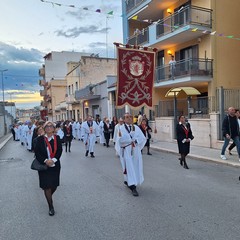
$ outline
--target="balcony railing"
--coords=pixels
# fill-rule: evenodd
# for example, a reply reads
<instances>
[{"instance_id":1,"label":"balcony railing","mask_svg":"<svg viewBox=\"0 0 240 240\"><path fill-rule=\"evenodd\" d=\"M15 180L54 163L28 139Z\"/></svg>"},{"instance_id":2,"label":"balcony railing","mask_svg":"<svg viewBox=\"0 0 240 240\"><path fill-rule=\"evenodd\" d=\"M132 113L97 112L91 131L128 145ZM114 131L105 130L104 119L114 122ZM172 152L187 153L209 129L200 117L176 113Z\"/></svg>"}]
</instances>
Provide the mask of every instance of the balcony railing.
<instances>
[{"instance_id":1,"label":"balcony railing","mask_svg":"<svg viewBox=\"0 0 240 240\"><path fill-rule=\"evenodd\" d=\"M210 9L203 8L189 5L178 11L166 18L162 19L158 22L156 28L157 26L156 32L157 30L157 37L161 37L162 36L170 33L177 30L178 28L183 27L190 24L197 26L207 27L208 28L212 28L212 10Z\"/></svg>"},{"instance_id":2,"label":"balcony railing","mask_svg":"<svg viewBox=\"0 0 240 240\"><path fill-rule=\"evenodd\" d=\"M136 34L130 37L128 41L128 44L133 45L138 45L146 43L150 42L149 41L149 30L148 28L144 28L146 29L136 31Z\"/></svg>"},{"instance_id":3,"label":"balcony railing","mask_svg":"<svg viewBox=\"0 0 240 240\"><path fill-rule=\"evenodd\" d=\"M45 96L47 95L47 91L45 90L40 90L40 96L44 97Z\"/></svg>"},{"instance_id":4,"label":"balcony railing","mask_svg":"<svg viewBox=\"0 0 240 240\"><path fill-rule=\"evenodd\" d=\"M146 1L147 0L127 0L125 1L126 3L126 12L128 13L129 12L140 5L142 3Z\"/></svg>"},{"instance_id":5,"label":"balcony railing","mask_svg":"<svg viewBox=\"0 0 240 240\"><path fill-rule=\"evenodd\" d=\"M161 67L156 68L156 82L159 82L171 80L178 78L189 76L212 76L213 74L213 60L211 59L204 59L198 58L200 59L187 59L179 61L178 61L174 64L161 66Z\"/></svg>"}]
</instances>

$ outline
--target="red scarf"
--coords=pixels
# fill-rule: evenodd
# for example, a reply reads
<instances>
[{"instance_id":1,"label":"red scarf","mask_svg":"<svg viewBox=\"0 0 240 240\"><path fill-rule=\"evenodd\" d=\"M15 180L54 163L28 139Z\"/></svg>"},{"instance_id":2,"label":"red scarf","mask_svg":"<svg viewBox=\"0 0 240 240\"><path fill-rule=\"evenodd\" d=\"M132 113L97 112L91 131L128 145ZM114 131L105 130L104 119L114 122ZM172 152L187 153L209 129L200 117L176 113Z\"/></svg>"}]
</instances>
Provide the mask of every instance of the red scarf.
<instances>
[{"instance_id":1,"label":"red scarf","mask_svg":"<svg viewBox=\"0 0 240 240\"><path fill-rule=\"evenodd\" d=\"M45 137L45 141L49 150L50 156L51 159L55 157L57 150L57 139L55 135L54 136L54 153L52 150L51 144L49 142L47 137Z\"/></svg>"},{"instance_id":2,"label":"red scarf","mask_svg":"<svg viewBox=\"0 0 240 240\"><path fill-rule=\"evenodd\" d=\"M70 135L70 126L66 126L67 134Z\"/></svg>"},{"instance_id":3,"label":"red scarf","mask_svg":"<svg viewBox=\"0 0 240 240\"><path fill-rule=\"evenodd\" d=\"M188 129L186 125L186 128L183 124L182 127L186 135L186 139L188 139L189 129Z\"/></svg>"}]
</instances>

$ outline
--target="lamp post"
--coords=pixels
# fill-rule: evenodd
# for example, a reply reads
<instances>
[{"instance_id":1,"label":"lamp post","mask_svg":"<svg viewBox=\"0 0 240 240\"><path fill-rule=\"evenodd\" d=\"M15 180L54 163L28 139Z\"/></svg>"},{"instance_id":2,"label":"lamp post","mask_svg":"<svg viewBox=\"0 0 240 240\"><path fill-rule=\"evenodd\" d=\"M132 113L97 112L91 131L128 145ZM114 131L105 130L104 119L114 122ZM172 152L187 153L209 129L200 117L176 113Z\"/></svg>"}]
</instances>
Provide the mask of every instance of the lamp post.
<instances>
[{"instance_id":1,"label":"lamp post","mask_svg":"<svg viewBox=\"0 0 240 240\"><path fill-rule=\"evenodd\" d=\"M8 71L8 69L3 69L5 70L0 70L2 78L2 88L3 102L3 110L4 124L4 135L8 134L7 133L6 119L5 112L5 106L4 91L4 83L3 76L3 72Z\"/></svg>"},{"instance_id":2,"label":"lamp post","mask_svg":"<svg viewBox=\"0 0 240 240\"><path fill-rule=\"evenodd\" d=\"M10 96L11 110L11 115L13 118L12 109L12 95L15 93L8 93Z\"/></svg>"}]
</instances>

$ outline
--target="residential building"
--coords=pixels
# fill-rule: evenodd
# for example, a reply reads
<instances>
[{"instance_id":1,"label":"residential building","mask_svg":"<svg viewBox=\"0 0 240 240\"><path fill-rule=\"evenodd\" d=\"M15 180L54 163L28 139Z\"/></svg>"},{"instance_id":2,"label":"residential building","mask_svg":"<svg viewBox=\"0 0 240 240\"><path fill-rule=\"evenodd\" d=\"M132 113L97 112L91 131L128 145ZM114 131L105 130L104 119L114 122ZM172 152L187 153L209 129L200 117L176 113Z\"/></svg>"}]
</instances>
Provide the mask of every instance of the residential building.
<instances>
[{"instance_id":1,"label":"residential building","mask_svg":"<svg viewBox=\"0 0 240 240\"><path fill-rule=\"evenodd\" d=\"M66 82L65 77L68 71L67 67L67 63L71 61L78 62L82 56L87 56L91 55L87 53L75 52L66 52L68 51L57 52L53 51L44 56L44 63L41 69L39 69L39 74L43 79L39 80L39 85L43 87L44 89L40 91L40 94L43 98L41 105L41 116L52 121L56 121L55 107L59 105L63 101L65 100L66 92Z\"/></svg>"},{"instance_id":2,"label":"residential building","mask_svg":"<svg viewBox=\"0 0 240 240\"><path fill-rule=\"evenodd\" d=\"M239 92L240 88L239 79L240 69L238 66L239 55L240 51L237 24L240 13L240 0L234 0L228 1L221 0L122 0L123 12L123 32L124 44L137 45L159 49L156 55L156 74L153 97L154 109L143 109L148 116L156 120L155 124L158 126L158 139L172 141L175 137L175 125L177 121L177 116L182 115L187 115L191 120L193 130L198 137L192 144L211 147L219 147L219 139L221 139L221 122L225 110L232 105L238 109L240 105ZM193 95L185 91L180 91L185 87L192 87L199 95ZM170 62L172 56L175 58L174 71ZM174 97L169 98L170 95Z\"/></svg>"},{"instance_id":3,"label":"residential building","mask_svg":"<svg viewBox=\"0 0 240 240\"><path fill-rule=\"evenodd\" d=\"M68 72L66 76L67 86L67 93L66 97L67 109L67 114L68 118L73 119L78 119L80 118L85 119L89 113L95 117L96 117L97 113L101 117L108 115L108 103L107 86L106 81L107 75L116 75L116 59L99 57L95 55L90 56L82 56L79 62L68 62Z\"/></svg>"}]
</instances>

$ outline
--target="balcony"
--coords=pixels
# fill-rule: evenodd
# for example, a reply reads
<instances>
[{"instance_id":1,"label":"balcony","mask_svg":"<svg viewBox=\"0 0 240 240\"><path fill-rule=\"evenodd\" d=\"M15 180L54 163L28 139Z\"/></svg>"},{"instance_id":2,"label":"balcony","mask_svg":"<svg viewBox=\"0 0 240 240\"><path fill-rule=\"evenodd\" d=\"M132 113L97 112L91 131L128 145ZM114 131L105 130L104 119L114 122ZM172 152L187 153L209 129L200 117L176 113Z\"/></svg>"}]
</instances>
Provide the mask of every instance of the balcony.
<instances>
[{"instance_id":1,"label":"balcony","mask_svg":"<svg viewBox=\"0 0 240 240\"><path fill-rule=\"evenodd\" d=\"M212 11L213 10L189 5L185 7L181 10L173 14L166 18L159 20L156 26L156 34L157 42L161 42L161 44L168 43L166 44L173 43L180 44L197 38L202 36L208 32L211 32L212 26Z\"/></svg>"},{"instance_id":2,"label":"balcony","mask_svg":"<svg viewBox=\"0 0 240 240\"><path fill-rule=\"evenodd\" d=\"M61 107L62 106L58 105L56 106L55 107L55 112L60 112L61 111Z\"/></svg>"},{"instance_id":3,"label":"balcony","mask_svg":"<svg viewBox=\"0 0 240 240\"><path fill-rule=\"evenodd\" d=\"M45 101L41 101L41 104L40 105L45 108L46 106L47 108L47 102Z\"/></svg>"},{"instance_id":4,"label":"balcony","mask_svg":"<svg viewBox=\"0 0 240 240\"><path fill-rule=\"evenodd\" d=\"M212 31L212 10L210 9L194 6L189 5L181 9L181 10L174 13L167 17L157 21L157 23L153 23L147 27L143 29L139 30L135 30L135 34L129 37L128 44L135 45L142 45L147 46L156 47L161 50L181 44L201 37ZM134 25L131 26L134 28Z\"/></svg>"},{"instance_id":5,"label":"balcony","mask_svg":"<svg viewBox=\"0 0 240 240\"><path fill-rule=\"evenodd\" d=\"M128 43L128 44L133 45L140 45L147 44L149 41L149 33L148 28L146 28L141 31L139 30L135 32L137 33L133 36L129 38Z\"/></svg>"},{"instance_id":6,"label":"balcony","mask_svg":"<svg viewBox=\"0 0 240 240\"><path fill-rule=\"evenodd\" d=\"M162 86L173 85L175 86L179 84L179 85L183 86L183 83L189 84L190 81L192 85L194 83L204 82L208 82L212 80L213 74L213 60L211 59L204 59L198 58L200 59L187 59L179 61L177 61L175 65L165 65L157 68L156 71L156 77L155 86L158 87Z\"/></svg>"},{"instance_id":7,"label":"balcony","mask_svg":"<svg viewBox=\"0 0 240 240\"><path fill-rule=\"evenodd\" d=\"M42 86L46 86L47 82L44 80L39 80L39 85Z\"/></svg>"},{"instance_id":8,"label":"balcony","mask_svg":"<svg viewBox=\"0 0 240 240\"><path fill-rule=\"evenodd\" d=\"M147 0L127 0L125 1L126 5L126 12L128 13L139 6L140 5Z\"/></svg>"},{"instance_id":9,"label":"balcony","mask_svg":"<svg viewBox=\"0 0 240 240\"><path fill-rule=\"evenodd\" d=\"M67 96L66 99L66 103L69 104L76 104L80 102L78 101L76 101L75 96L72 94L71 94Z\"/></svg>"},{"instance_id":10,"label":"balcony","mask_svg":"<svg viewBox=\"0 0 240 240\"><path fill-rule=\"evenodd\" d=\"M45 77L45 67L41 68L39 70L39 76L44 77Z\"/></svg>"},{"instance_id":11,"label":"balcony","mask_svg":"<svg viewBox=\"0 0 240 240\"><path fill-rule=\"evenodd\" d=\"M40 90L40 96L44 97L45 96L47 95L47 91L45 90Z\"/></svg>"},{"instance_id":12,"label":"balcony","mask_svg":"<svg viewBox=\"0 0 240 240\"><path fill-rule=\"evenodd\" d=\"M46 100L47 102L51 102L52 101L52 97L50 96L48 96Z\"/></svg>"}]
</instances>

